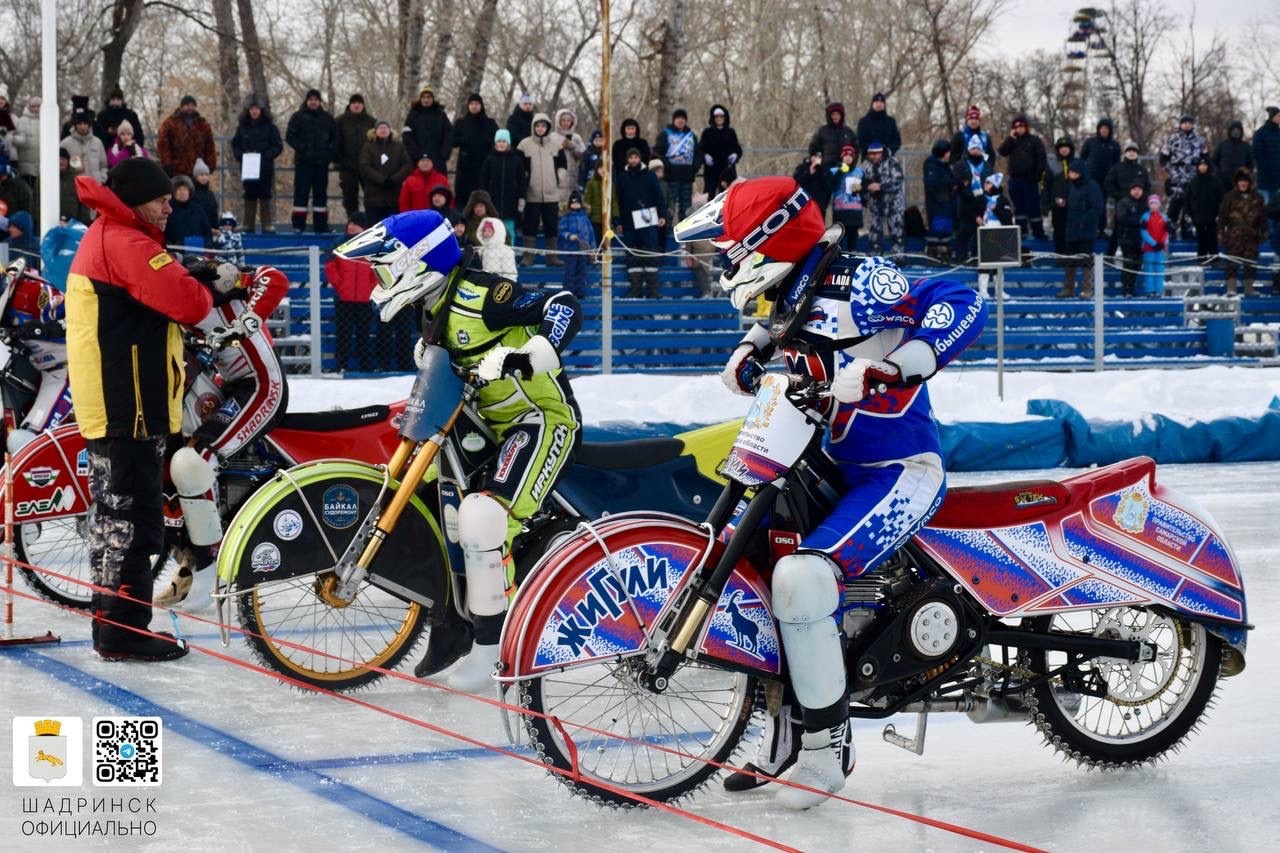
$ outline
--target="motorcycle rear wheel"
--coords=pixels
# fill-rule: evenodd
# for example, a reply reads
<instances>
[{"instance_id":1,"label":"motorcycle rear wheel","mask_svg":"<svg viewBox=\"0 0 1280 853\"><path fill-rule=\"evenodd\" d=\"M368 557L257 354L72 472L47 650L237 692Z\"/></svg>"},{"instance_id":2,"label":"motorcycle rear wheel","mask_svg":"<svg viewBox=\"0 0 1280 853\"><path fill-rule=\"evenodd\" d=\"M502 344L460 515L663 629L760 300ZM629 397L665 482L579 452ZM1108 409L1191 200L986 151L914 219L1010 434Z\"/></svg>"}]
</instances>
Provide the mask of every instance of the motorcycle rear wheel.
<instances>
[{"instance_id":1,"label":"motorcycle rear wheel","mask_svg":"<svg viewBox=\"0 0 1280 853\"><path fill-rule=\"evenodd\" d=\"M1035 618L1031 624L1038 631L1071 632L1116 639L1134 637L1157 645L1156 660L1140 663L1098 658L1085 665L1096 668L1108 687L1105 697L1065 692L1060 679L1034 687L1029 697L1032 720L1050 745L1084 765L1114 768L1152 762L1180 744L1196 726L1214 695L1222 659L1222 642L1199 624L1148 608L1118 607ZM1040 651L1030 652L1031 668L1038 673L1066 662L1065 654Z\"/></svg>"},{"instance_id":2,"label":"motorcycle rear wheel","mask_svg":"<svg viewBox=\"0 0 1280 853\"><path fill-rule=\"evenodd\" d=\"M240 618L252 651L268 667L300 682L339 692L359 688L383 676L369 666L393 670L419 643L427 620L427 609L416 602L408 602L366 582L346 607L335 607L321 597L317 586L325 576L306 576L262 586L238 597Z\"/></svg>"},{"instance_id":3,"label":"motorcycle rear wheel","mask_svg":"<svg viewBox=\"0 0 1280 853\"><path fill-rule=\"evenodd\" d=\"M90 583L88 526L91 512L77 515L17 524L14 539L14 553L17 560ZM31 588L46 600L69 607L87 610L91 605L92 591L88 586L25 567L20 567L20 571Z\"/></svg>"},{"instance_id":4,"label":"motorcycle rear wheel","mask_svg":"<svg viewBox=\"0 0 1280 853\"><path fill-rule=\"evenodd\" d=\"M639 658L615 662L604 662L519 683L520 703L531 710L559 718L575 749L571 750L560 730L541 717L528 715L524 722L533 747L545 764L571 773L574 766L572 753L576 749L580 781L559 772L553 775L576 792L605 804L631 806L638 804L626 792L663 802L686 795L706 783L720 768L706 761L726 762L739 746L757 703L758 684L752 676L690 662L685 663L671 676L668 688L658 694L639 685ZM578 727L584 726L618 734L627 740L597 734Z\"/></svg>"}]
</instances>

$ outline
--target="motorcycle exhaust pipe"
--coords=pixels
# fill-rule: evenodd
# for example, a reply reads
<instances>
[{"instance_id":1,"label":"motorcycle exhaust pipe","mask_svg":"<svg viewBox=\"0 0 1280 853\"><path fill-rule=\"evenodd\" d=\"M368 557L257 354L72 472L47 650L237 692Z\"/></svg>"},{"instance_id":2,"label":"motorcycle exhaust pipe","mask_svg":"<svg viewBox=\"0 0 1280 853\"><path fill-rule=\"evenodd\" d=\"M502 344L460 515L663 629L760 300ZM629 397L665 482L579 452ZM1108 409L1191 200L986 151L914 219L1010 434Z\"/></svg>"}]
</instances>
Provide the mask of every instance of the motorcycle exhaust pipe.
<instances>
[{"instance_id":1,"label":"motorcycle exhaust pipe","mask_svg":"<svg viewBox=\"0 0 1280 853\"><path fill-rule=\"evenodd\" d=\"M1025 703L1018 697L974 697L973 706L965 711L970 720L975 723L1014 722L1026 722L1030 715Z\"/></svg>"}]
</instances>

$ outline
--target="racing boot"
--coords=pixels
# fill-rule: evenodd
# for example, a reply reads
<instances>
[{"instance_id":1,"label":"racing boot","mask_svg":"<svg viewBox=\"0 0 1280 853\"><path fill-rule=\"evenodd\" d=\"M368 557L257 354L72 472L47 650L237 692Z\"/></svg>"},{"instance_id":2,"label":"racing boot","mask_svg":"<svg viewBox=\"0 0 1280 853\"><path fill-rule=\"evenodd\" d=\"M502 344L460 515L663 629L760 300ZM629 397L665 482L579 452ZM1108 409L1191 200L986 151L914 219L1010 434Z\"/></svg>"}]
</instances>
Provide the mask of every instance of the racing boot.
<instances>
[{"instance_id":1,"label":"racing boot","mask_svg":"<svg viewBox=\"0 0 1280 853\"><path fill-rule=\"evenodd\" d=\"M751 790L769 783L770 779L776 778L794 765L799 754L803 729L799 721L792 716L792 706L783 704L777 716L770 715L766 716L762 738L753 761L746 764L744 770L750 772L735 772L724 780L724 790L734 793ZM749 773L755 773L769 778L760 778Z\"/></svg>"},{"instance_id":2,"label":"racing boot","mask_svg":"<svg viewBox=\"0 0 1280 853\"><path fill-rule=\"evenodd\" d=\"M447 685L454 690L470 693L488 692L494 685L492 678L498 659L499 641L509 595L512 591L512 561L507 549L508 513L506 506L488 493L475 492L465 497L459 509L458 522L459 543L463 549L467 584L467 606L473 618L474 640L470 650L447 679Z\"/></svg>"},{"instance_id":3,"label":"racing boot","mask_svg":"<svg viewBox=\"0 0 1280 853\"><path fill-rule=\"evenodd\" d=\"M472 648L473 636L470 624L460 616L452 605L446 605L446 612L438 624L432 626L429 636L427 652L423 658L414 668L414 675L418 678L427 678L447 668L468 652Z\"/></svg>"},{"instance_id":4,"label":"racing boot","mask_svg":"<svg viewBox=\"0 0 1280 853\"><path fill-rule=\"evenodd\" d=\"M782 777L783 781L816 789L812 791L790 786L783 787L778 793L776 799L783 807L795 810L803 810L819 805L829 798L822 793L836 793L843 789L856 761L856 751L853 743L851 719L846 720L830 728L804 732L801 739L801 749L794 767Z\"/></svg>"}]
</instances>

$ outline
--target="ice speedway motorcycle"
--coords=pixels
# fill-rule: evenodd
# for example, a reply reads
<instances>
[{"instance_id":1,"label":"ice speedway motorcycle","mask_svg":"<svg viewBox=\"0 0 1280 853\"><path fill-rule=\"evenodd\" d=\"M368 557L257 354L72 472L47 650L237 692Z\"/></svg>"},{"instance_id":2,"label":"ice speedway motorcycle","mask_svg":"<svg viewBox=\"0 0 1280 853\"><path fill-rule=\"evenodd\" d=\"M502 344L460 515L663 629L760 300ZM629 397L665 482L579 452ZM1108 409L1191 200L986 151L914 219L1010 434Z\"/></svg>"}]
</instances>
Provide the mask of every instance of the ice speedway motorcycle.
<instances>
[{"instance_id":1,"label":"ice speedway motorcycle","mask_svg":"<svg viewBox=\"0 0 1280 853\"><path fill-rule=\"evenodd\" d=\"M1248 626L1242 573L1219 527L1195 502L1158 483L1153 460L1138 458L1066 478L952 489L928 525L884 565L844 585L842 611L851 714L856 718L882 719L908 711L918 714L914 736L885 727L884 739L920 754L931 712L966 712L974 722L1029 718L1053 748L1088 766L1121 767L1152 761L1180 743L1197 726L1221 678L1242 672ZM624 805L631 794L662 801L688 794L706 781L739 748L755 711L780 706L788 673L768 593L771 566L828 515L841 493L839 471L822 448L821 386L779 374L767 374L723 467L728 482L702 525L662 512L630 512L578 527L541 558L517 591L504 625L497 677L508 700L534 712L514 721L560 780L585 796Z\"/></svg>"},{"instance_id":2,"label":"ice speedway motorcycle","mask_svg":"<svg viewBox=\"0 0 1280 853\"><path fill-rule=\"evenodd\" d=\"M464 562L455 531L460 500L499 451L499 442L472 405L477 388L468 374L456 372L445 349L430 345L401 416L394 421L396 445L376 465L361 457L315 461L281 471L244 503L227 529L218 558L219 621L226 625L232 604L251 648L266 666L298 682L340 691L367 684L402 661L425 631L452 606L466 619ZM659 505L677 517L701 518L725 482L715 471L727 454L738 424L731 422L670 437L579 444L571 466L513 545L517 581L552 544L589 518Z\"/></svg>"}]
</instances>

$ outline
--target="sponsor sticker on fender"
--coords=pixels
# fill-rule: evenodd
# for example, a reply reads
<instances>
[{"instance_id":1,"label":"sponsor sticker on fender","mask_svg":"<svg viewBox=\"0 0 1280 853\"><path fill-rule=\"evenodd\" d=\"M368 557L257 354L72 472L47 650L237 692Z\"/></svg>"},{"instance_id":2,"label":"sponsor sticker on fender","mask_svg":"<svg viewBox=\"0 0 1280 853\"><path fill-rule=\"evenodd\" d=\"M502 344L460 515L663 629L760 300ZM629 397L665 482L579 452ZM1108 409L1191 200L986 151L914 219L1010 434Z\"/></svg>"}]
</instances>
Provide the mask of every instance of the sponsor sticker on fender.
<instances>
[{"instance_id":1,"label":"sponsor sticker on fender","mask_svg":"<svg viewBox=\"0 0 1280 853\"><path fill-rule=\"evenodd\" d=\"M355 489L348 485L337 485L331 487L324 492L322 499L322 520L328 526L335 529L347 529L356 523L358 516L359 504L358 495Z\"/></svg>"},{"instance_id":2,"label":"sponsor sticker on fender","mask_svg":"<svg viewBox=\"0 0 1280 853\"><path fill-rule=\"evenodd\" d=\"M283 541L292 541L299 536L303 528L303 522L299 513L293 510L284 510L277 514L273 522L273 530L276 536Z\"/></svg>"},{"instance_id":3,"label":"sponsor sticker on fender","mask_svg":"<svg viewBox=\"0 0 1280 853\"><path fill-rule=\"evenodd\" d=\"M57 479L59 471L49 466L39 466L23 473L23 477L29 485L35 488L45 488L51 486Z\"/></svg>"},{"instance_id":4,"label":"sponsor sticker on fender","mask_svg":"<svg viewBox=\"0 0 1280 853\"><path fill-rule=\"evenodd\" d=\"M280 551L277 546L269 542L263 542L256 546L251 554L251 568L254 573L268 573L276 571L282 563Z\"/></svg>"},{"instance_id":5,"label":"sponsor sticker on fender","mask_svg":"<svg viewBox=\"0 0 1280 853\"><path fill-rule=\"evenodd\" d=\"M20 518L38 514L44 514L54 512L67 512L73 509L76 504L75 493L69 485L55 489L49 497L35 500L18 502L15 509L15 517Z\"/></svg>"}]
</instances>

